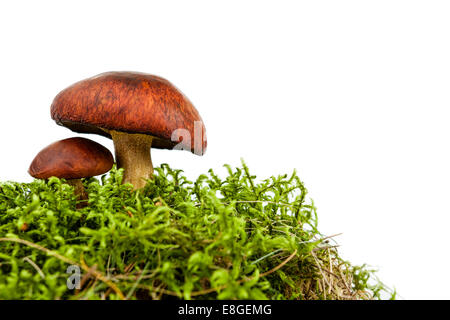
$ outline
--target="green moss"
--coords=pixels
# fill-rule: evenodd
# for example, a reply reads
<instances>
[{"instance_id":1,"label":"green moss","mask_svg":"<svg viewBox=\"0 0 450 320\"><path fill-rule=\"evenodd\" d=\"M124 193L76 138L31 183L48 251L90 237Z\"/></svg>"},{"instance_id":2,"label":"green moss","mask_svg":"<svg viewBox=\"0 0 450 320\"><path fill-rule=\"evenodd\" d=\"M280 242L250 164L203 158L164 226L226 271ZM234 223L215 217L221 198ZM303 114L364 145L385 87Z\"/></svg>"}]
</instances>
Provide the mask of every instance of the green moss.
<instances>
[{"instance_id":1,"label":"green moss","mask_svg":"<svg viewBox=\"0 0 450 320\"><path fill-rule=\"evenodd\" d=\"M155 169L155 179L150 181L144 189L134 192L129 185L122 185L122 171L114 169L99 180L93 178L83 181L89 193L89 206L76 211L76 201L72 187L53 177L47 181L37 180L31 183L0 183L0 299L155 299L174 298L197 299L361 299L380 298L383 291L390 292L374 275L374 271L364 267L353 266L339 257L334 242L318 232L317 215L313 202L307 198L307 191L296 174L274 177L258 182L243 163L241 168L232 169L227 165L228 177L221 179L211 170L193 182L187 180L180 170L174 170L165 165ZM78 265L82 269L81 289L69 290L67 286L67 269L70 264Z\"/></svg>"}]
</instances>

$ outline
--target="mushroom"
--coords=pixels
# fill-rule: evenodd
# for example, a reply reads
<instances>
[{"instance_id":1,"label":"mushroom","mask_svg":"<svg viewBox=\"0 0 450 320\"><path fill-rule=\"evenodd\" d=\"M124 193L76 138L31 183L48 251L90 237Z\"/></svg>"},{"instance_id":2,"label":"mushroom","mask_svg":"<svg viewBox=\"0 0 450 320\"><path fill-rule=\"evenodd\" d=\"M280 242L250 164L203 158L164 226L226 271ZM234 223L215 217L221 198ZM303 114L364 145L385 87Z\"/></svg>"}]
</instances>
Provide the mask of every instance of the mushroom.
<instances>
[{"instance_id":1,"label":"mushroom","mask_svg":"<svg viewBox=\"0 0 450 320\"><path fill-rule=\"evenodd\" d=\"M107 72L78 82L63 90L55 97L51 107L51 116L56 123L79 133L89 133L98 134L112 139L114 143L117 166L124 169L124 183L131 183L136 190L144 187L147 179L152 178L153 168L150 151L151 148L187 150L198 155L203 155L207 147L206 131L199 113L185 95L168 81L160 77L148 74L135 72Z\"/></svg>"},{"instance_id":2,"label":"mushroom","mask_svg":"<svg viewBox=\"0 0 450 320\"><path fill-rule=\"evenodd\" d=\"M91 140L84 138L76 137L58 141L53 143L42 150L36 155L29 168L28 173L33 177L39 179L47 179L53 176L66 179L67 183L74 187L74 192L80 202L76 208L80 208L86 205L88 196L83 186L81 179L96 176L107 172L112 168L114 161L113 157L110 151L100 144Z\"/></svg>"}]
</instances>

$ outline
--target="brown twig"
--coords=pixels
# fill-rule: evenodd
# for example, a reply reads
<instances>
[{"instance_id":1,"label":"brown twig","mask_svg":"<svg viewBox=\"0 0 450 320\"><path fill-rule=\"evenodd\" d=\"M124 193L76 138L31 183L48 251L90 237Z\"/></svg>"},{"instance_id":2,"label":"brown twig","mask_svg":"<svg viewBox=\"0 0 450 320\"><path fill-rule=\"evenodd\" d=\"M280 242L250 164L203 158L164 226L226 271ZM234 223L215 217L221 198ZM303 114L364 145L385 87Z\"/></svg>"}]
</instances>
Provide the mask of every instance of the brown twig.
<instances>
[{"instance_id":1,"label":"brown twig","mask_svg":"<svg viewBox=\"0 0 450 320\"><path fill-rule=\"evenodd\" d=\"M17 238L0 238L0 242L14 242L26 245L28 246L44 252L47 254L52 256L68 264L75 265L81 268L87 272L91 272L97 278L106 284L117 293L121 300L125 299L125 297L118 287L104 276L104 275L99 272L95 270L91 270L86 264L83 264L84 261L80 264L64 256L63 256L56 252L39 245L23 239Z\"/></svg>"},{"instance_id":2,"label":"brown twig","mask_svg":"<svg viewBox=\"0 0 450 320\"><path fill-rule=\"evenodd\" d=\"M259 277L264 277L275 272L281 268L293 258L297 253L297 249L295 249L293 253L282 262L278 265L270 270L259 275ZM223 285L221 286L204 290L196 291L193 292L189 295L193 296L196 296L208 294L217 291L224 289L228 286L227 285ZM164 294L179 297L179 294L173 291L168 290L160 288L153 288L152 287L153 291L160 292ZM250 281L256 278L254 277L250 277L252 278L242 279L236 282L241 283ZM142 285L137 286L141 288L149 289L148 286Z\"/></svg>"}]
</instances>

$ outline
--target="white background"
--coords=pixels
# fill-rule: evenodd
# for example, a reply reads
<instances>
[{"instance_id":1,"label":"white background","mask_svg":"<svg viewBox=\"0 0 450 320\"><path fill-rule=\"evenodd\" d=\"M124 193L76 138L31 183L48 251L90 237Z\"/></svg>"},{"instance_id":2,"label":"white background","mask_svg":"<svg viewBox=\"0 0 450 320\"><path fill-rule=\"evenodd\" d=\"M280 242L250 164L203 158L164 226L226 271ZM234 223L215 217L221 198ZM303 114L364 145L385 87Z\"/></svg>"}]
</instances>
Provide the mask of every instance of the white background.
<instances>
[{"instance_id":1,"label":"white background","mask_svg":"<svg viewBox=\"0 0 450 320\"><path fill-rule=\"evenodd\" d=\"M49 143L75 134L50 120L49 108L54 96L68 85L101 72L126 70L147 72L165 77L182 90L196 106L206 124L208 136L208 151L203 158L186 152L152 151L155 165L165 162L183 170L192 178L211 167L223 173L223 163L238 165L243 156L251 170L261 178L280 173L289 173L296 167L318 208L320 230L327 234L343 233L338 239L342 255L353 263L367 263L380 269L379 276L386 284L396 287L402 298L450 298L448 288L450 284L448 248L450 176L449 128L450 112L450 3L446 1L221 1L40 1L2 1L0 5L0 69L1 73L0 180L32 181L26 172L35 154ZM88 136L113 150L111 140L92 135Z\"/></svg>"}]
</instances>

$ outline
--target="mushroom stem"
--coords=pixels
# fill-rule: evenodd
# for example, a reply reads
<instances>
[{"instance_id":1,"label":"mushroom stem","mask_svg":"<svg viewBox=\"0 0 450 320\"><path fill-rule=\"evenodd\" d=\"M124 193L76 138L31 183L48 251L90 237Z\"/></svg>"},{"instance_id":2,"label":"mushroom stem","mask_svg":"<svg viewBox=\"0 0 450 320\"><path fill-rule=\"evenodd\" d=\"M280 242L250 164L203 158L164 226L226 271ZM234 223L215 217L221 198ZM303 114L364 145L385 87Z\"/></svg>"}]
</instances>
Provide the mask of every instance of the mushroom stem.
<instances>
[{"instance_id":1,"label":"mushroom stem","mask_svg":"<svg viewBox=\"0 0 450 320\"><path fill-rule=\"evenodd\" d=\"M145 180L151 178L153 174L153 167L150 150L151 148L153 137L145 134L130 134L111 130L110 133L114 143L117 166L124 169L124 183L130 183L134 186L134 190L142 188L147 184Z\"/></svg>"},{"instance_id":2,"label":"mushroom stem","mask_svg":"<svg viewBox=\"0 0 450 320\"><path fill-rule=\"evenodd\" d=\"M81 179L67 179L67 184L68 184L74 188L74 194L76 195L78 202L76 206L77 210L87 206L88 200L88 194L87 194L83 185Z\"/></svg>"}]
</instances>

